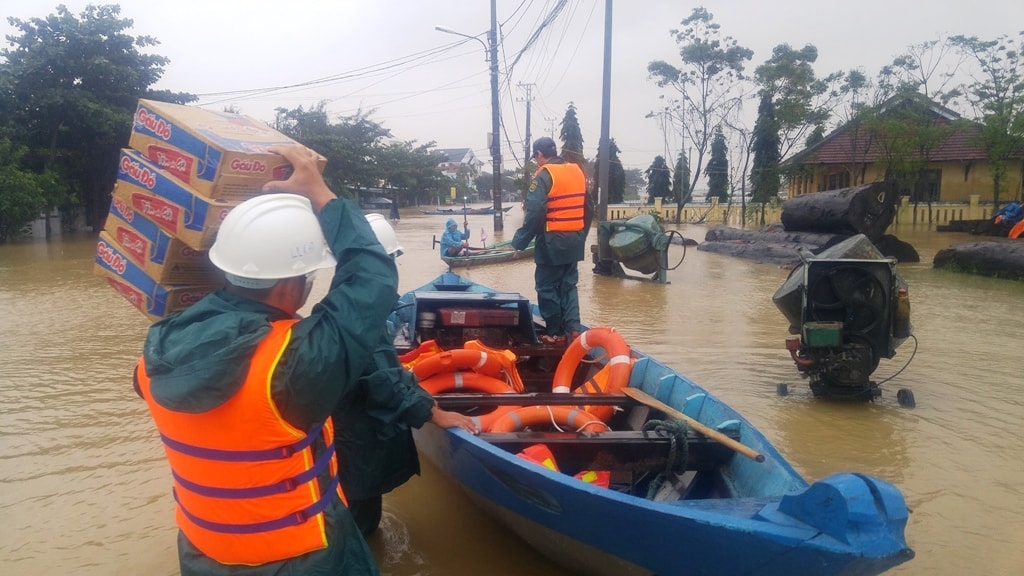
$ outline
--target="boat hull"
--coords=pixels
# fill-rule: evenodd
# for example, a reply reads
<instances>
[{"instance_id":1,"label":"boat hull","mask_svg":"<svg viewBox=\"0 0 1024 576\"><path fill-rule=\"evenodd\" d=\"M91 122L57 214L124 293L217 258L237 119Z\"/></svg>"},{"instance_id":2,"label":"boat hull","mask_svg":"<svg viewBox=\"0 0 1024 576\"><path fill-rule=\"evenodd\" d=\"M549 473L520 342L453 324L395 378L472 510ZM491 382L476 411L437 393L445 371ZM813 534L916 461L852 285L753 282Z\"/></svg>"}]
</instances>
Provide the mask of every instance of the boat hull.
<instances>
[{"instance_id":1,"label":"boat hull","mask_svg":"<svg viewBox=\"0 0 1024 576\"><path fill-rule=\"evenodd\" d=\"M543 554L574 573L616 576L637 574L824 575L878 574L914 557L903 536L908 514L903 497L895 487L881 480L860 474L837 474L809 485L758 430L740 415L698 385L634 349L635 360L628 384L716 430L730 430L741 443L765 456L763 463L731 452L715 474L716 497L647 498L589 484L528 461L480 437L457 430L442 430L430 425L414 432L419 450L480 507ZM491 290L449 273L434 283L402 297L407 300L421 290L461 290L467 293Z\"/></svg>"}]
</instances>

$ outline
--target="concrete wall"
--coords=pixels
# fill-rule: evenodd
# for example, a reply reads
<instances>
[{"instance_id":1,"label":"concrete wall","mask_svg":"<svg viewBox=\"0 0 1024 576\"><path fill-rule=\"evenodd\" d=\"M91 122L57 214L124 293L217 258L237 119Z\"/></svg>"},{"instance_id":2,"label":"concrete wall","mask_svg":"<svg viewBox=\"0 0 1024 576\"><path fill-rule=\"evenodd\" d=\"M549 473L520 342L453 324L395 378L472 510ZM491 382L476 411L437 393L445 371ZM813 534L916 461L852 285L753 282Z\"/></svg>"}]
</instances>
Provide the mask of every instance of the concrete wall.
<instances>
[{"instance_id":1,"label":"concrete wall","mask_svg":"<svg viewBox=\"0 0 1024 576\"><path fill-rule=\"evenodd\" d=\"M933 225L943 225L955 220L975 220L991 218L995 211L990 203L982 203L980 194L970 195L968 202L945 202L932 204L929 218L929 208L927 204L912 205L907 197L903 197L894 219L894 223L929 223ZM720 205L715 201L709 204L688 204L683 207L680 221L686 223L702 223L710 225L726 225L738 228L742 226L742 213L739 205ZM674 222L677 210L675 205L662 205L660 199L650 206L636 203L608 205L608 220L622 220L646 213L658 213L664 223ZM759 219L761 210L760 205L747 205L746 229L760 229ZM765 210L765 225L781 223L781 207L767 206Z\"/></svg>"}]
</instances>

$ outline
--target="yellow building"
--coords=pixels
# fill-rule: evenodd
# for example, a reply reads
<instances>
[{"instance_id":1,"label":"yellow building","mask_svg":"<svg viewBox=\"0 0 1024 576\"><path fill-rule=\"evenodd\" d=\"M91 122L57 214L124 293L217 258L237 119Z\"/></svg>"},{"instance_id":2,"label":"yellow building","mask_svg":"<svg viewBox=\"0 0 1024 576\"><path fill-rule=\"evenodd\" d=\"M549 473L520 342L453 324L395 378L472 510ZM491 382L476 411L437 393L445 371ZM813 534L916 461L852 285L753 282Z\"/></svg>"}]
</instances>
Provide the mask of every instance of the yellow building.
<instances>
[{"instance_id":1,"label":"yellow building","mask_svg":"<svg viewBox=\"0 0 1024 576\"><path fill-rule=\"evenodd\" d=\"M803 194L849 187L872 182L890 180L900 187L899 196L908 198L910 202L968 203L973 195L985 202L993 202L993 181L986 150L981 140L982 124L962 119L957 113L920 96L906 96L891 99L870 113L845 124L814 145L801 151L782 163L782 169L787 175L787 198ZM1021 199L1024 173L1024 149L1020 149L1010 161L1000 189L999 204ZM897 181L892 175L902 163L920 168L915 182Z\"/></svg>"}]
</instances>

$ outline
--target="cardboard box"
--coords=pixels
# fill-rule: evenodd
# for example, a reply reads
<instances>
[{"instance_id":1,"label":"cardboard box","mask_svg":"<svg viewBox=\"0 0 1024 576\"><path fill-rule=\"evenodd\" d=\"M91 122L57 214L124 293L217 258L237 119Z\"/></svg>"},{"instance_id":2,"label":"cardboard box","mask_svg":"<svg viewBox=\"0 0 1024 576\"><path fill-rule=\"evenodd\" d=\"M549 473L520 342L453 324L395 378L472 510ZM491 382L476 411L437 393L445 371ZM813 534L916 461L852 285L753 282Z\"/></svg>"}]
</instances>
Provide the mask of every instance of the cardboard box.
<instances>
[{"instance_id":1,"label":"cardboard box","mask_svg":"<svg viewBox=\"0 0 1024 576\"><path fill-rule=\"evenodd\" d=\"M218 289L219 285L194 286L188 285L163 285L145 273L143 269L132 262L131 258L119 248L107 232L101 232L96 251L94 271L98 276L105 278L114 289L153 321L186 308L208 294Z\"/></svg>"},{"instance_id":2,"label":"cardboard box","mask_svg":"<svg viewBox=\"0 0 1024 576\"><path fill-rule=\"evenodd\" d=\"M196 250L208 250L214 242L219 225L228 212L237 204L203 197L168 174L135 150L123 149L119 163L115 194L133 210L158 225L162 230Z\"/></svg>"},{"instance_id":3,"label":"cardboard box","mask_svg":"<svg viewBox=\"0 0 1024 576\"><path fill-rule=\"evenodd\" d=\"M205 197L239 202L259 194L264 183L287 178L291 173L291 166L284 158L267 150L272 145L294 145L295 141L259 121L247 116L149 100L140 99L136 110L129 146L141 152L163 169ZM326 158L320 156L320 170L326 165Z\"/></svg>"},{"instance_id":4,"label":"cardboard box","mask_svg":"<svg viewBox=\"0 0 1024 576\"><path fill-rule=\"evenodd\" d=\"M196 285L215 284L223 281L223 274L210 262L207 251L193 249L180 240L169 235L154 222L146 218L131 208L129 196L115 189L110 210L104 229L125 255L144 270L146 274L162 284L189 284Z\"/></svg>"}]
</instances>

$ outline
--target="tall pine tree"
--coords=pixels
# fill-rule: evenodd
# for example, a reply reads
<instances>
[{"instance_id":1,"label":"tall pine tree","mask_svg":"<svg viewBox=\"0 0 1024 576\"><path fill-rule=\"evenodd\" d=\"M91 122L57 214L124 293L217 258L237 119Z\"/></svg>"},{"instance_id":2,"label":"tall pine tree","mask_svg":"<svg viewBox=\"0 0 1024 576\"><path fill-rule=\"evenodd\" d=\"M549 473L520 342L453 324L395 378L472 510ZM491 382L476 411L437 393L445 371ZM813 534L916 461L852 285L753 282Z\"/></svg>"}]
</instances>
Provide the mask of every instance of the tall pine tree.
<instances>
[{"instance_id":1,"label":"tall pine tree","mask_svg":"<svg viewBox=\"0 0 1024 576\"><path fill-rule=\"evenodd\" d=\"M578 164L582 170L585 166L583 151L584 141L579 124L574 104L570 102L561 123L560 138L563 144L559 155L566 161Z\"/></svg>"},{"instance_id":2,"label":"tall pine tree","mask_svg":"<svg viewBox=\"0 0 1024 576\"><path fill-rule=\"evenodd\" d=\"M662 198L663 200L671 194L670 171L663 156L657 155L651 165L645 172L647 179L647 199L646 203L649 205L654 204L655 198Z\"/></svg>"},{"instance_id":3,"label":"tall pine tree","mask_svg":"<svg viewBox=\"0 0 1024 576\"><path fill-rule=\"evenodd\" d=\"M678 207L689 203L692 199L692 193L689 189L690 175L690 170L688 160L683 150L681 150L678 157L673 174L672 183L672 196L676 201Z\"/></svg>"},{"instance_id":4,"label":"tall pine tree","mask_svg":"<svg viewBox=\"0 0 1024 576\"><path fill-rule=\"evenodd\" d=\"M729 198L729 170L727 145L720 126L715 131L711 147L711 155L705 170L709 188L707 197L708 201L716 197L721 205L727 203Z\"/></svg>"},{"instance_id":5,"label":"tall pine tree","mask_svg":"<svg viewBox=\"0 0 1024 576\"><path fill-rule=\"evenodd\" d=\"M761 96L752 139L753 161L751 177L751 201L761 205L761 215L760 224L764 225L765 211L765 206L771 199L777 197L780 188L779 165L781 160L780 151L780 142L778 122L775 116L775 106L771 94L765 91Z\"/></svg>"}]
</instances>

